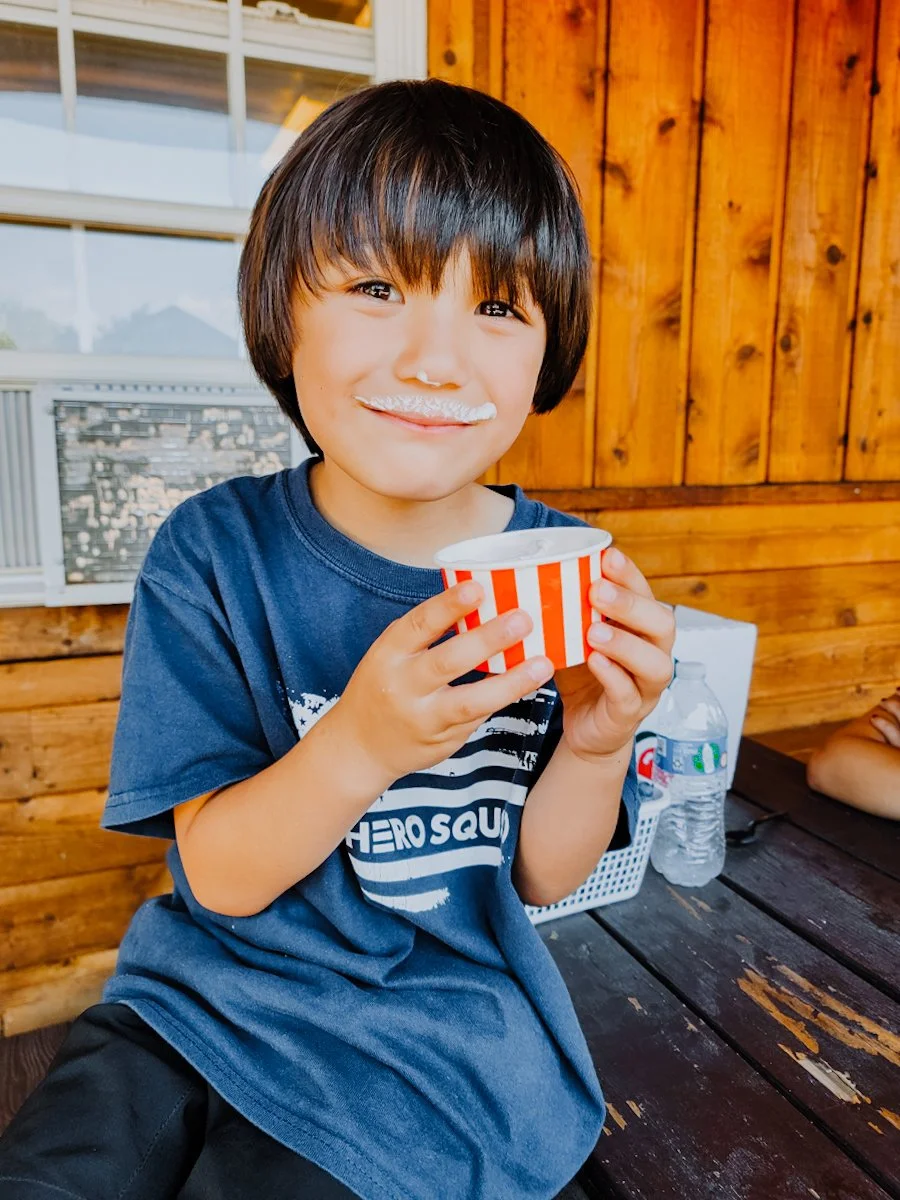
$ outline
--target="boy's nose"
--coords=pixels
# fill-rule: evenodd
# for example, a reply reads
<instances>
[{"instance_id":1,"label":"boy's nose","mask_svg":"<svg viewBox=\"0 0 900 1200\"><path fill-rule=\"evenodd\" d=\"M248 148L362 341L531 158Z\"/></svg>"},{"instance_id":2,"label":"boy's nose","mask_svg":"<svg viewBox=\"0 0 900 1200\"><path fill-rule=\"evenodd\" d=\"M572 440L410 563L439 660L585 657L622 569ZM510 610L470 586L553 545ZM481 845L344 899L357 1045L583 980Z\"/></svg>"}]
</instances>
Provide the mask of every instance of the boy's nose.
<instances>
[{"instance_id":1,"label":"boy's nose","mask_svg":"<svg viewBox=\"0 0 900 1200\"><path fill-rule=\"evenodd\" d=\"M395 373L400 380L407 384L428 389L440 387L463 387L468 380L468 372L460 329L453 328L453 322L444 318L412 322L405 345L395 364Z\"/></svg>"}]
</instances>

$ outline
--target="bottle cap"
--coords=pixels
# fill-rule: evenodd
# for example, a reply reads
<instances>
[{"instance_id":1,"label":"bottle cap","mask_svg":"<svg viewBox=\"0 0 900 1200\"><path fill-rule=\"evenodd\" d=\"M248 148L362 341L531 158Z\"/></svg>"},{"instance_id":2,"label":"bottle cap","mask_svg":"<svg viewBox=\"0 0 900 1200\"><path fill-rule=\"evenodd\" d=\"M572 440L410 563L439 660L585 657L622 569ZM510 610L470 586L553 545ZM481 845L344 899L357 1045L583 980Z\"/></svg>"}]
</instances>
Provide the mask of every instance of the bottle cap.
<instances>
[{"instance_id":1,"label":"bottle cap","mask_svg":"<svg viewBox=\"0 0 900 1200\"><path fill-rule=\"evenodd\" d=\"M689 680L704 680L706 672L705 664L701 662L691 661L678 661L675 666L675 678Z\"/></svg>"}]
</instances>

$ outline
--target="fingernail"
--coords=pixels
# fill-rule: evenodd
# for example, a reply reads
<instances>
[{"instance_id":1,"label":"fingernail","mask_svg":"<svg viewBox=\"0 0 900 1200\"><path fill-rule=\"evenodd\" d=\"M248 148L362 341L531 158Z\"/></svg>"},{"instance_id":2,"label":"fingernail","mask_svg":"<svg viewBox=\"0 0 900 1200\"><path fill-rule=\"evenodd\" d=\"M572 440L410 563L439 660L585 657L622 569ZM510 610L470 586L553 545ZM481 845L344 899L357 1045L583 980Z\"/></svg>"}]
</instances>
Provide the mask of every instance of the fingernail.
<instances>
[{"instance_id":1,"label":"fingernail","mask_svg":"<svg viewBox=\"0 0 900 1200\"><path fill-rule=\"evenodd\" d=\"M527 632L529 627L529 619L526 614L518 612L506 618L506 629L513 634L523 634Z\"/></svg>"},{"instance_id":2,"label":"fingernail","mask_svg":"<svg viewBox=\"0 0 900 1200\"><path fill-rule=\"evenodd\" d=\"M554 672L554 665L549 659L541 658L530 662L527 667L528 673L535 682L540 683L545 681L551 678Z\"/></svg>"},{"instance_id":3,"label":"fingernail","mask_svg":"<svg viewBox=\"0 0 900 1200\"><path fill-rule=\"evenodd\" d=\"M598 599L602 602L610 603L615 601L618 593L616 587L608 581L604 580L598 586L596 592Z\"/></svg>"},{"instance_id":4,"label":"fingernail","mask_svg":"<svg viewBox=\"0 0 900 1200\"><path fill-rule=\"evenodd\" d=\"M611 640L613 636L613 631L606 625L602 623L594 623L589 627L588 634L588 640L594 644L605 643Z\"/></svg>"},{"instance_id":5,"label":"fingernail","mask_svg":"<svg viewBox=\"0 0 900 1200\"><path fill-rule=\"evenodd\" d=\"M625 562L625 557L622 552L616 548L612 548L607 553L605 557L609 564L614 568L621 568Z\"/></svg>"},{"instance_id":6,"label":"fingernail","mask_svg":"<svg viewBox=\"0 0 900 1200\"><path fill-rule=\"evenodd\" d=\"M477 601L479 597L479 589L478 585L472 582L468 582L462 586L459 593L462 603L473 603Z\"/></svg>"}]
</instances>

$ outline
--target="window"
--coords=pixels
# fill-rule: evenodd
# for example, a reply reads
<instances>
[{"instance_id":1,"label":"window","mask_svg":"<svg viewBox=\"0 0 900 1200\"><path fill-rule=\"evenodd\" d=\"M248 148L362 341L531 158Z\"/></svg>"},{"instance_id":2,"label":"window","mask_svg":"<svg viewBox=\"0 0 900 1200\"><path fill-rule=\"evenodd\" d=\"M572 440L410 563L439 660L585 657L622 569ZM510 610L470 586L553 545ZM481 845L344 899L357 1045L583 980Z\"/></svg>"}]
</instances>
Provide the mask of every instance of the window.
<instances>
[{"instance_id":1,"label":"window","mask_svg":"<svg viewBox=\"0 0 900 1200\"><path fill-rule=\"evenodd\" d=\"M365 77L317 68L247 59L245 63L247 184L252 194L256 194L266 178L300 132L333 101L365 85L368 81Z\"/></svg>"},{"instance_id":2,"label":"window","mask_svg":"<svg viewBox=\"0 0 900 1200\"><path fill-rule=\"evenodd\" d=\"M65 122L59 76L56 30L41 27L9 24L0 26L0 184L49 188L65 187L64 156Z\"/></svg>"},{"instance_id":3,"label":"window","mask_svg":"<svg viewBox=\"0 0 900 1200\"><path fill-rule=\"evenodd\" d=\"M44 485L59 469L54 439L41 432L46 416L37 399L74 386L87 388L101 407L106 389L178 388L231 389L243 404L272 404L250 371L241 340L235 299L237 262L250 208L265 178L304 127L329 103L375 80L425 76L425 0L0 0L0 478L20 478L12 466L31 439L36 478ZM42 602L40 577L9 550L19 540L0 536L0 604ZM37 528L33 494L22 483L12 498L0 489L0 532L12 506L23 529ZM58 539L45 546L47 511L40 516L42 571L58 571ZM20 419L32 396L31 425Z\"/></svg>"},{"instance_id":4,"label":"window","mask_svg":"<svg viewBox=\"0 0 900 1200\"><path fill-rule=\"evenodd\" d=\"M236 205L229 168L229 127L226 56L172 46L76 33L74 41L77 99L75 111L77 190L107 195L214 205Z\"/></svg>"}]
</instances>

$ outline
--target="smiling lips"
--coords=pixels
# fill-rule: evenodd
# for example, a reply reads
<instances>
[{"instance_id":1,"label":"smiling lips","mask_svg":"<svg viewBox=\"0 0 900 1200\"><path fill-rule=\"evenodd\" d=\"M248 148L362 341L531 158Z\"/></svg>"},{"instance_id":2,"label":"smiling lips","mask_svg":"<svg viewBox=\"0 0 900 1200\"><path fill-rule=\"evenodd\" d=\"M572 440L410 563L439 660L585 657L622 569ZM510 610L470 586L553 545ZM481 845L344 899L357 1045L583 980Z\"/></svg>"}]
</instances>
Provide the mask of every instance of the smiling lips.
<instances>
[{"instance_id":1,"label":"smiling lips","mask_svg":"<svg viewBox=\"0 0 900 1200\"><path fill-rule=\"evenodd\" d=\"M419 419L416 423L432 425L471 425L491 420L498 416L496 407L491 401L474 408L447 397L418 395L408 396L375 396L367 397L356 395L354 399L369 409L404 418Z\"/></svg>"}]
</instances>

